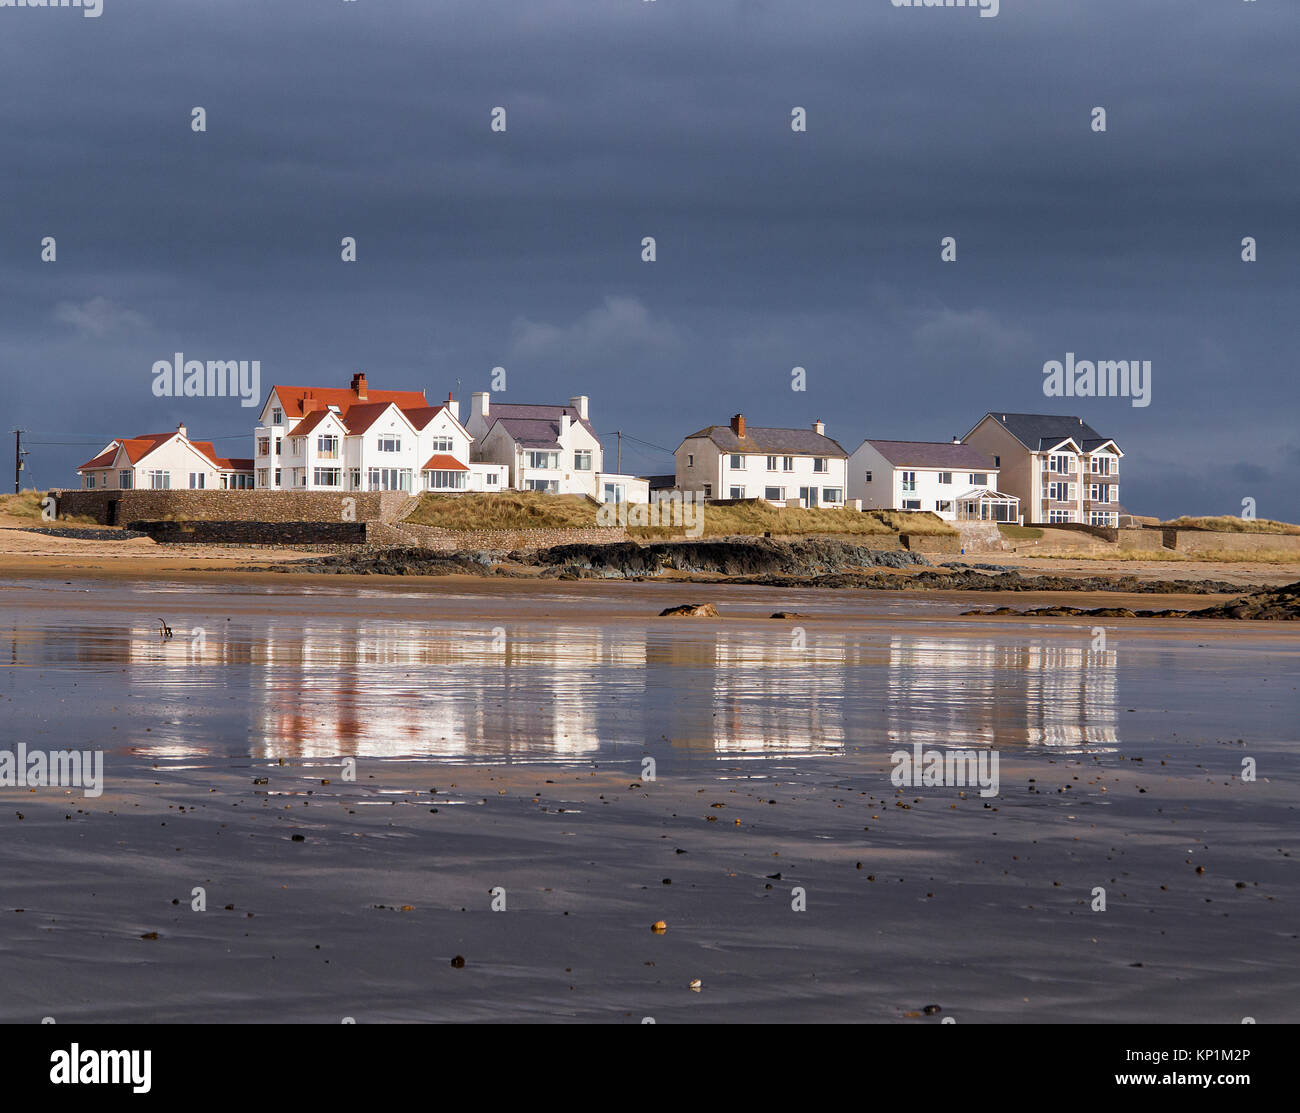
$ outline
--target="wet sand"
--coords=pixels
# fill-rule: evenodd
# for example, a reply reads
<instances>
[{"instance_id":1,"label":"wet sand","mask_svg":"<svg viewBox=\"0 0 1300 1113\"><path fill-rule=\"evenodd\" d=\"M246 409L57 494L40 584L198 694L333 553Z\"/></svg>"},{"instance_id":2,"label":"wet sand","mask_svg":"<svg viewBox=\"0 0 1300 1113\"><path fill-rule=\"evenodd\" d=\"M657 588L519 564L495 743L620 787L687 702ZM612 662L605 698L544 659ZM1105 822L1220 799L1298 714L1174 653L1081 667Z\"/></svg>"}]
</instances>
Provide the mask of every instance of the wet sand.
<instances>
[{"instance_id":1,"label":"wet sand","mask_svg":"<svg viewBox=\"0 0 1300 1113\"><path fill-rule=\"evenodd\" d=\"M108 789L98 800L74 790L1 788L0 948L9 962L0 1021L492 1020L637 1022L815 1020L917 1023L1005 1021L1274 1022L1297 1020L1296 813L1300 792L1295 733L1300 636L1278 624L1108 619L1106 648L1094 649L1091 621L958 618L982 593L900 593L453 578L412 581L191 575L143 580L10 577L0 582L0 703L11 744L104 749ZM915 744L997 749L1001 793L892 786L889 753ZM656 619L663 605L714 600L721 620ZM172 642L156 637L155 612L177 628ZM207 889L207 912L189 909L194 886ZM807 614L793 623L764 617L777 608ZM1258 781L1241 780L1245 756L1258 761ZM356 759L356 782L343 780L343 757ZM1095 887L1106 888L1107 910L1092 911Z\"/></svg>"}]
</instances>

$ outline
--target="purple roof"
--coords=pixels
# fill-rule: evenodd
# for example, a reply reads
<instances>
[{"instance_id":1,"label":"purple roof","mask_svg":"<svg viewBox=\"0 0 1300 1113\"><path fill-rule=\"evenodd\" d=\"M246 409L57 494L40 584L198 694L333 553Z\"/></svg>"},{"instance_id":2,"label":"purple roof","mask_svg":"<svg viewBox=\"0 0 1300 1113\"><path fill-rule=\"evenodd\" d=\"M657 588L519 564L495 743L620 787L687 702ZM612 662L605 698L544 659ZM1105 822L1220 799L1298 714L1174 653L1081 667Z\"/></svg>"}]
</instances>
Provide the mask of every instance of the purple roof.
<instances>
[{"instance_id":1,"label":"purple roof","mask_svg":"<svg viewBox=\"0 0 1300 1113\"><path fill-rule=\"evenodd\" d=\"M897 466L911 466L933 468L984 471L996 470L992 458L973 446L965 443L896 441L868 439L866 443L870 444L890 463Z\"/></svg>"},{"instance_id":2,"label":"purple roof","mask_svg":"<svg viewBox=\"0 0 1300 1113\"><path fill-rule=\"evenodd\" d=\"M581 425L593 438L597 437L589 421L579 418L577 410L567 405L501 404L493 403L490 407L487 420L489 434L495 425L501 424L520 447L536 449L559 449L560 418L567 414L573 424Z\"/></svg>"}]
</instances>

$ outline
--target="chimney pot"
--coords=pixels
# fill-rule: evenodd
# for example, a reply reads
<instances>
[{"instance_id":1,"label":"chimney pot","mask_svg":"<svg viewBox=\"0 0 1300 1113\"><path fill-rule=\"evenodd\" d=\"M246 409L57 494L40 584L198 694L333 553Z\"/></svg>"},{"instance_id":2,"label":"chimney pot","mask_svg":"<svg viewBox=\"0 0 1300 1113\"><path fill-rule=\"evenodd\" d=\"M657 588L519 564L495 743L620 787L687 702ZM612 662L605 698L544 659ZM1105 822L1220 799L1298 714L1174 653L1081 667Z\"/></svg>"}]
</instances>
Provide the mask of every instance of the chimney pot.
<instances>
[{"instance_id":1,"label":"chimney pot","mask_svg":"<svg viewBox=\"0 0 1300 1113\"><path fill-rule=\"evenodd\" d=\"M745 438L745 420L742 414L736 414L731 418L730 426L733 432L738 438Z\"/></svg>"},{"instance_id":2,"label":"chimney pot","mask_svg":"<svg viewBox=\"0 0 1300 1113\"><path fill-rule=\"evenodd\" d=\"M825 436L825 424L821 419L817 419L812 425L813 431L820 436Z\"/></svg>"}]
</instances>

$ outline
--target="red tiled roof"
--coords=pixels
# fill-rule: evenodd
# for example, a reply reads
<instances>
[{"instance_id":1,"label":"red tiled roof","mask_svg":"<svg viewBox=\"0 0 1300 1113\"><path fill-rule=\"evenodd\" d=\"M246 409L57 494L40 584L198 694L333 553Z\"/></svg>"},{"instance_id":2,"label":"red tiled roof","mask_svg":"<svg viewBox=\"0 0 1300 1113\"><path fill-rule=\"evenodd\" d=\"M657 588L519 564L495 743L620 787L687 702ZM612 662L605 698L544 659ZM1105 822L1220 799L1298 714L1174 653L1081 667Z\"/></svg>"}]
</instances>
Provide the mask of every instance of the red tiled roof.
<instances>
[{"instance_id":1,"label":"red tiled roof","mask_svg":"<svg viewBox=\"0 0 1300 1113\"><path fill-rule=\"evenodd\" d=\"M320 388L274 385L271 389L278 399L285 414L294 417L301 417L318 410L326 410L331 405L338 406L341 411L362 402L351 388ZM395 402L401 408L423 408L429 405L423 391L391 391L368 388L366 400L360 404Z\"/></svg>"},{"instance_id":2,"label":"red tiled roof","mask_svg":"<svg viewBox=\"0 0 1300 1113\"><path fill-rule=\"evenodd\" d=\"M221 458L216 458L217 463L223 470L244 471L252 471L254 463L253 458Z\"/></svg>"},{"instance_id":3,"label":"red tiled roof","mask_svg":"<svg viewBox=\"0 0 1300 1113\"><path fill-rule=\"evenodd\" d=\"M379 419L392 403L388 402L368 402L351 405L346 411L343 418L349 433L353 435L359 435L364 433Z\"/></svg>"},{"instance_id":4,"label":"red tiled roof","mask_svg":"<svg viewBox=\"0 0 1300 1113\"><path fill-rule=\"evenodd\" d=\"M446 406L441 404L437 406L401 407L402 411L418 431L423 431Z\"/></svg>"},{"instance_id":5,"label":"red tiled roof","mask_svg":"<svg viewBox=\"0 0 1300 1113\"><path fill-rule=\"evenodd\" d=\"M422 466L421 471L436 470L451 470L468 471L469 467L457 460L454 456L446 454L435 454Z\"/></svg>"},{"instance_id":6,"label":"red tiled roof","mask_svg":"<svg viewBox=\"0 0 1300 1113\"><path fill-rule=\"evenodd\" d=\"M329 417L333 411L326 409L314 410L295 426L288 431L288 436L300 436L308 434Z\"/></svg>"},{"instance_id":7,"label":"red tiled roof","mask_svg":"<svg viewBox=\"0 0 1300 1113\"><path fill-rule=\"evenodd\" d=\"M111 447L91 460L79 466L76 470L80 471L98 468L110 468L116 457L119 447L118 441L114 443Z\"/></svg>"}]
</instances>

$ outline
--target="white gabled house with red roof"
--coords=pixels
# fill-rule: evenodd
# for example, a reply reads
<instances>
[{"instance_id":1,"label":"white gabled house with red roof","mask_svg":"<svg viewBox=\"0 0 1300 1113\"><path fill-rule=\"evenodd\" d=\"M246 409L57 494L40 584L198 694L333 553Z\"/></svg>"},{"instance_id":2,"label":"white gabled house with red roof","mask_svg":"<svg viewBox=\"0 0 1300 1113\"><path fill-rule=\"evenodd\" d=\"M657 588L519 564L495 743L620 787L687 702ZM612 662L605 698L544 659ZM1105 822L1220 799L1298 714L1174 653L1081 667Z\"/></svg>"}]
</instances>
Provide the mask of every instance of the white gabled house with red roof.
<instances>
[{"instance_id":1,"label":"white gabled house with red roof","mask_svg":"<svg viewBox=\"0 0 1300 1113\"><path fill-rule=\"evenodd\" d=\"M185 424L181 424L172 432L114 439L98 454L77 469L83 490L178 489L244 489L253 487L254 474L252 459L219 457L210 442L189 440Z\"/></svg>"},{"instance_id":2,"label":"white gabled house with red roof","mask_svg":"<svg viewBox=\"0 0 1300 1113\"><path fill-rule=\"evenodd\" d=\"M410 493L498 490L507 485L507 469L493 463L470 463L471 436L459 420L459 404L449 396L445 403L430 406L423 392L371 390L363 373L358 373L348 389L272 386L254 432L256 488L260 489L306 491L402 491Z\"/></svg>"}]
</instances>

